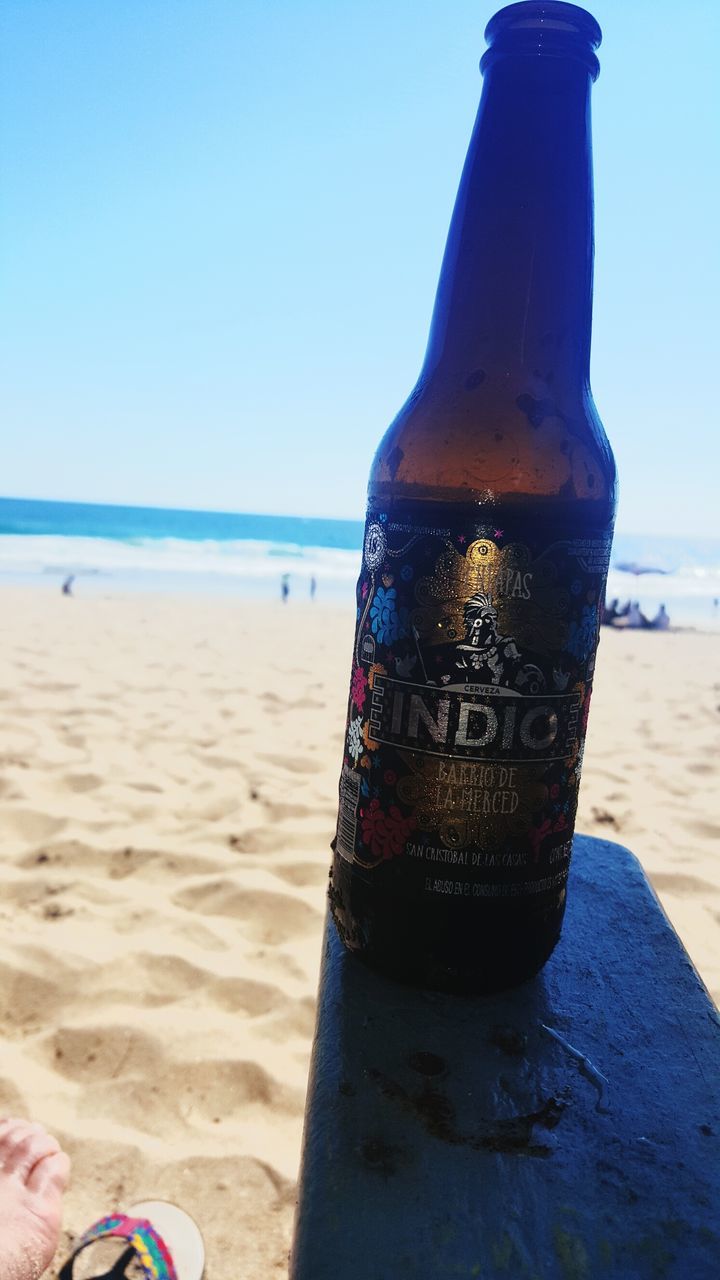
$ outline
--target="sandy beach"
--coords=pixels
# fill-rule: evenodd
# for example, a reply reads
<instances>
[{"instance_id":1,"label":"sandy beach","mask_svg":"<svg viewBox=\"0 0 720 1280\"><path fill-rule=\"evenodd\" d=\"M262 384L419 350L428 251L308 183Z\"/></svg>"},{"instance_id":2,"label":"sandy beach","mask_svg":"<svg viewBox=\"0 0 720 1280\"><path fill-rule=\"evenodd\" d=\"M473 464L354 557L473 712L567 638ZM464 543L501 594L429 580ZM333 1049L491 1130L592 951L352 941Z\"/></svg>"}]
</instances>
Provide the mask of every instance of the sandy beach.
<instances>
[{"instance_id":1,"label":"sandy beach","mask_svg":"<svg viewBox=\"0 0 720 1280\"><path fill-rule=\"evenodd\" d=\"M207 1275L216 1280L266 1280L286 1274L345 708L353 611L292 602L286 607L227 598L135 595L61 597L54 583L31 588L4 587L0 594L0 697L3 707L0 947L2 1039L0 1112L33 1115L57 1133L75 1163L61 1255L88 1224L106 1212L149 1196L175 1199L197 1217L208 1245ZM717 793L720 672L718 636L688 631L668 634L605 631L601 641L577 827L627 844L638 856L715 1000L720 996L720 884Z\"/></svg>"}]
</instances>

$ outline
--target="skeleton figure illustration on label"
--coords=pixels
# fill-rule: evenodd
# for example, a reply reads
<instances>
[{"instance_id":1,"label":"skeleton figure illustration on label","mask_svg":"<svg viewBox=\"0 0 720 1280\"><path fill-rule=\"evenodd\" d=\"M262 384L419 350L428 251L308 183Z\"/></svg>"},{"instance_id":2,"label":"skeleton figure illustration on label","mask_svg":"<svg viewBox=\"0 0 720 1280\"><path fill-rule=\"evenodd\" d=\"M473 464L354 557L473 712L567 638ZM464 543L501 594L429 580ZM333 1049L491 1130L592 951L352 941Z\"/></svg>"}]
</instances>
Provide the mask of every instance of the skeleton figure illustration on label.
<instances>
[{"instance_id":1,"label":"skeleton figure illustration on label","mask_svg":"<svg viewBox=\"0 0 720 1280\"><path fill-rule=\"evenodd\" d=\"M465 520L444 528L392 519L385 512L369 512L357 596L357 624L335 848L338 855L368 876L390 861L400 864L417 891L501 897L556 894L567 876L602 599L610 552L610 534L600 531L579 539L557 527L509 530Z\"/></svg>"}]
</instances>

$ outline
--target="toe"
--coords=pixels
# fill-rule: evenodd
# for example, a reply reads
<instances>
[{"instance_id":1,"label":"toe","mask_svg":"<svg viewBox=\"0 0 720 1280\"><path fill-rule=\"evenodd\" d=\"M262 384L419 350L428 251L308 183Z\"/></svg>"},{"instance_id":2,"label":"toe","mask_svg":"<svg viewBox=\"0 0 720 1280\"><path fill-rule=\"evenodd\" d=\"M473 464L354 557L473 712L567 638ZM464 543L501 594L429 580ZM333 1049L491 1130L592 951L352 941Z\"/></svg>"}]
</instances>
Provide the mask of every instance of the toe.
<instances>
[{"instance_id":1,"label":"toe","mask_svg":"<svg viewBox=\"0 0 720 1280\"><path fill-rule=\"evenodd\" d=\"M36 1162L28 1177L27 1182L28 1189L34 1194L46 1199L62 1195L67 1189L70 1179L70 1159L64 1151L59 1149Z\"/></svg>"},{"instance_id":2,"label":"toe","mask_svg":"<svg viewBox=\"0 0 720 1280\"><path fill-rule=\"evenodd\" d=\"M35 1165L47 1156L53 1155L60 1150L57 1140L46 1132L41 1125L18 1122L3 1136L0 1154L4 1174L13 1174L26 1182Z\"/></svg>"},{"instance_id":3,"label":"toe","mask_svg":"<svg viewBox=\"0 0 720 1280\"><path fill-rule=\"evenodd\" d=\"M7 1167L9 1157L17 1144L29 1131L31 1127L30 1122L24 1119L15 1117L10 1117L0 1120L0 1164L3 1168Z\"/></svg>"}]
</instances>

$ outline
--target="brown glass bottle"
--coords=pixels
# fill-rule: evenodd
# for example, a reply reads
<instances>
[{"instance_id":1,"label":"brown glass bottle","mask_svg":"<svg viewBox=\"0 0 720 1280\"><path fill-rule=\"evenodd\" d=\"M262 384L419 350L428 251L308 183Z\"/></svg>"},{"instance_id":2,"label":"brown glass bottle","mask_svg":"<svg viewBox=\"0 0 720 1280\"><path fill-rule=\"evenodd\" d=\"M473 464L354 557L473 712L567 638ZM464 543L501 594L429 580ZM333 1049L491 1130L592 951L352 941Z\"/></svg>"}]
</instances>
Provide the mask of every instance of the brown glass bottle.
<instances>
[{"instance_id":1,"label":"brown glass bottle","mask_svg":"<svg viewBox=\"0 0 720 1280\"><path fill-rule=\"evenodd\" d=\"M542 968L560 934L595 653L616 502L616 468L589 387L593 249L592 185L589 102L601 34L592 16L570 4L531 2L503 8L488 24L482 96L450 228L424 364L417 385L379 445L370 475L368 512L330 898L333 915L344 943L378 970L418 984L455 990L492 991L519 983Z\"/></svg>"}]
</instances>

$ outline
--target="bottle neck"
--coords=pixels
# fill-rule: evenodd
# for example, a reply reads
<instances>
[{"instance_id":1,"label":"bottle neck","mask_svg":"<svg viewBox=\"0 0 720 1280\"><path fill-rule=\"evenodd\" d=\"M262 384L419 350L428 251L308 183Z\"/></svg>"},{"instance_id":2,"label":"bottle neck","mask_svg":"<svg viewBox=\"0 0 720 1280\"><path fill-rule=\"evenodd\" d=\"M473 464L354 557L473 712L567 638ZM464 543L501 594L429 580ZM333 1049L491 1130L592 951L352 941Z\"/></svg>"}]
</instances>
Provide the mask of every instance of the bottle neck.
<instances>
[{"instance_id":1,"label":"bottle neck","mask_svg":"<svg viewBox=\"0 0 720 1280\"><path fill-rule=\"evenodd\" d=\"M590 126L590 70L576 59L508 56L493 60L487 68L480 105L455 206L444 257L422 378L503 379L515 388L543 384L558 395L581 395L589 383L593 254L593 216Z\"/></svg>"}]
</instances>

